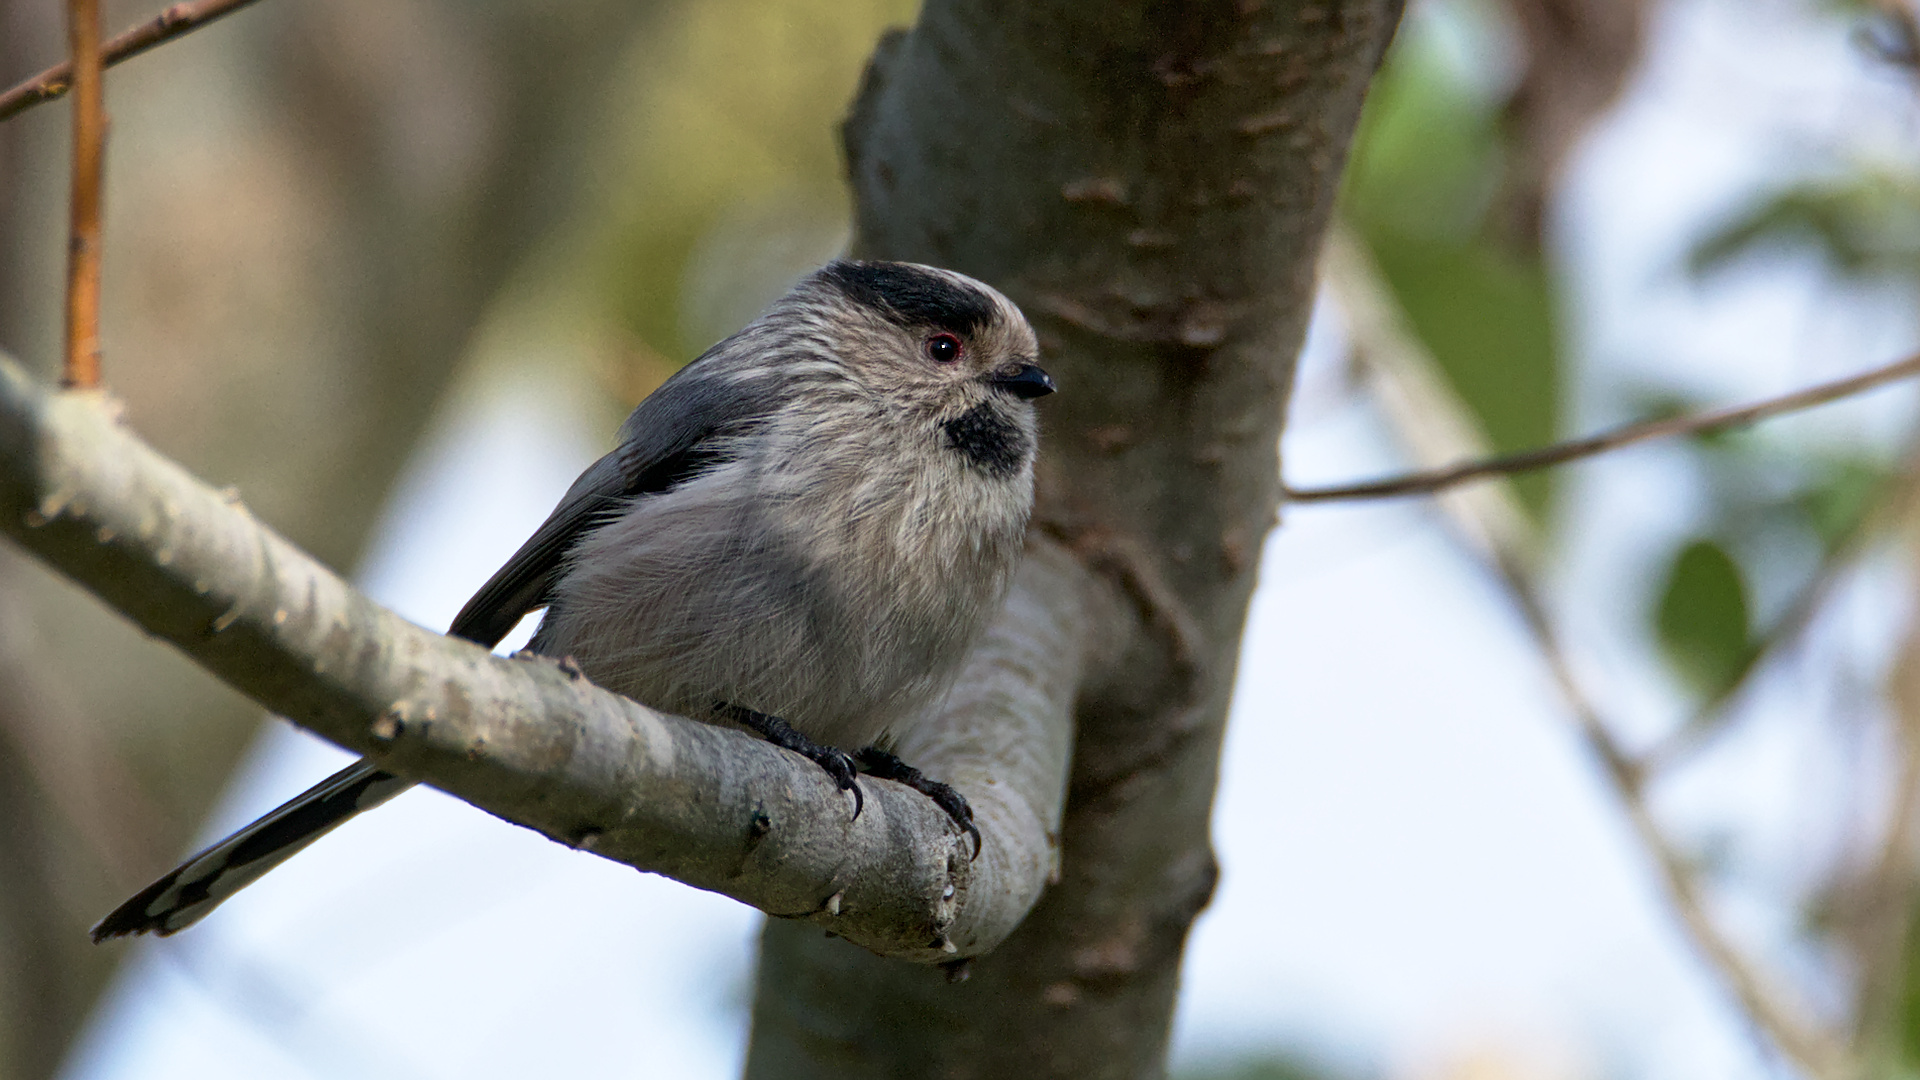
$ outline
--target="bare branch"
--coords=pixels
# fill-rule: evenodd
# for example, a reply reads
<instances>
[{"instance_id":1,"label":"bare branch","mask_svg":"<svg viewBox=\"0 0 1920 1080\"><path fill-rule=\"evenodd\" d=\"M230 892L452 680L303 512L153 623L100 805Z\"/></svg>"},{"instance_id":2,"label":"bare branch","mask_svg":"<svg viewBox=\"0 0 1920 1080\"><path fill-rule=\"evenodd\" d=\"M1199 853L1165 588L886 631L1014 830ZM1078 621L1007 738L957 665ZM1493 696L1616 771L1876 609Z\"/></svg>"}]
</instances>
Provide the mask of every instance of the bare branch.
<instances>
[{"instance_id":1,"label":"bare branch","mask_svg":"<svg viewBox=\"0 0 1920 1080\"><path fill-rule=\"evenodd\" d=\"M69 0L69 36L75 87L75 103L72 119L72 162L68 264L64 385L76 389L92 389L100 384L99 316L101 283L101 195L105 133L98 0Z\"/></svg>"},{"instance_id":2,"label":"bare branch","mask_svg":"<svg viewBox=\"0 0 1920 1080\"><path fill-rule=\"evenodd\" d=\"M508 660L415 626L370 601L227 498L191 477L122 428L99 394L51 394L0 359L0 529L257 702L399 774L426 782L559 841L742 900L778 916L808 919L878 953L937 963L989 949L1016 925L1044 888L1063 799L1071 704L1089 654L1084 605L1096 586L1067 554L1044 544L1029 555L1007 608L972 661L952 707L913 746L925 767L954 781L973 804L986 844L979 860L942 810L903 786L867 778L864 813L852 820L852 803L816 765L743 734L655 712L598 688L544 660Z\"/></svg>"},{"instance_id":3,"label":"bare branch","mask_svg":"<svg viewBox=\"0 0 1920 1080\"><path fill-rule=\"evenodd\" d=\"M151 20L128 29L107 42L99 51L98 56L105 66L112 66L214 21L256 0L200 0L193 3L174 3ZM67 93L73 84L74 69L71 61L53 66L0 94L0 123L34 106L57 99ZM96 21L93 40L98 42L98 26Z\"/></svg>"},{"instance_id":4,"label":"bare branch","mask_svg":"<svg viewBox=\"0 0 1920 1080\"><path fill-rule=\"evenodd\" d=\"M1293 503L1380 498L1433 493L1472 480L1516 474L1554 466L1653 439L1718 432L1831 402L1895 381L1920 375L1920 354L1872 370L1749 405L1686 416L1627 425L1611 431L1542 448L1411 473L1366 483L1314 488L1286 488L1286 499Z\"/></svg>"},{"instance_id":5,"label":"bare branch","mask_svg":"<svg viewBox=\"0 0 1920 1080\"><path fill-rule=\"evenodd\" d=\"M1367 387L1405 451L1416 462L1486 456L1493 449L1466 404L1452 391L1437 363L1417 337L1362 240L1342 223L1331 228L1322 254L1321 275L1347 325L1356 366L1367 376ZM1474 553L1495 565L1512 559L1514 573L1530 573L1539 543L1534 525L1508 484L1491 485L1436 491L1441 511Z\"/></svg>"}]
</instances>

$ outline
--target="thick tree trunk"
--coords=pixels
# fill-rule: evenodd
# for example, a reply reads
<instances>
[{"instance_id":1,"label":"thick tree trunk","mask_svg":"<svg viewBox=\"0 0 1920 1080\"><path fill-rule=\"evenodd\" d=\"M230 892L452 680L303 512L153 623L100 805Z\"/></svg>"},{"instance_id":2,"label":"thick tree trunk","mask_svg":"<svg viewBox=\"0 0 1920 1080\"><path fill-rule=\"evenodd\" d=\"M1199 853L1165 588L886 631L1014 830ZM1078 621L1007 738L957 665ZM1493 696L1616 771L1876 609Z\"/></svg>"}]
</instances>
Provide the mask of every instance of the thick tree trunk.
<instances>
[{"instance_id":1,"label":"thick tree trunk","mask_svg":"<svg viewBox=\"0 0 1920 1080\"><path fill-rule=\"evenodd\" d=\"M1400 16L1395 0L1257 0L1109 5L930 0L915 30L882 42L845 129L856 200L857 254L949 265L1000 286L1031 315L1062 392L1046 411L1038 525L1131 602L1135 625L1125 656L1082 684L1060 879L1017 933L953 986L938 972L878 959L801 923L771 921L765 934L747 1075L755 1080L795 1077L1150 1077L1162 1074L1181 954L1190 923L1209 899L1217 873L1207 833L1224 717L1257 555L1278 508L1277 446L1293 365L1311 304L1316 256L1367 83Z\"/></svg>"}]
</instances>

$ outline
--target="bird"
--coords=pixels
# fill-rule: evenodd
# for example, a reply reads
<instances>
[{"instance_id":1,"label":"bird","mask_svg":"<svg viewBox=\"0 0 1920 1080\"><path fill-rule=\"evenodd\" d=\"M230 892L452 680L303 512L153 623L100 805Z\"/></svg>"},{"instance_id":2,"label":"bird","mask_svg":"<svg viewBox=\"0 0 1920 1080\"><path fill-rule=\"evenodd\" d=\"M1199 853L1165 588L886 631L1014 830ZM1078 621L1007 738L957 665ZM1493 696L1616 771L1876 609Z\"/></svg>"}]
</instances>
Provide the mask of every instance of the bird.
<instances>
[{"instance_id":1,"label":"bird","mask_svg":"<svg viewBox=\"0 0 1920 1080\"><path fill-rule=\"evenodd\" d=\"M900 734L935 711L1005 595L1024 550L1038 440L1035 399L1054 392L1031 327L1017 306L993 287L954 271L913 263L840 259L809 273L754 320L677 371L637 406L619 430L614 449L584 470L543 524L459 611L447 633L492 649L528 614L545 609L525 652L561 661L600 686L658 710L748 731L819 764L861 810L860 773L901 781L935 801L980 850L981 838L964 797L889 752ZM336 826L413 786L364 758L188 860L110 913L91 929L92 940L178 932Z\"/></svg>"}]
</instances>

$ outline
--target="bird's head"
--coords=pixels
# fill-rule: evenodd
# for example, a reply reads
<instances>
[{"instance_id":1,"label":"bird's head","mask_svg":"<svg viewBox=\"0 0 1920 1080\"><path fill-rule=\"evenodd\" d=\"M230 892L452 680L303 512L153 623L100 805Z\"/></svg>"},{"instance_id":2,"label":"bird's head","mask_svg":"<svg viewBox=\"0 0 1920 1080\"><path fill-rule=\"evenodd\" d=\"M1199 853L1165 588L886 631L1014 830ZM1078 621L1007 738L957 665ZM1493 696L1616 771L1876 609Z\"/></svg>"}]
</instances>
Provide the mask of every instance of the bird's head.
<instances>
[{"instance_id":1,"label":"bird's head","mask_svg":"<svg viewBox=\"0 0 1920 1080\"><path fill-rule=\"evenodd\" d=\"M874 261L835 261L816 271L798 292L826 313L838 358L860 384L938 422L946 423L983 407L1012 419L1031 415L1031 400L1054 391L1050 377L1037 365L1037 342L1028 321L1012 302L990 286L961 274L920 264Z\"/></svg>"}]
</instances>

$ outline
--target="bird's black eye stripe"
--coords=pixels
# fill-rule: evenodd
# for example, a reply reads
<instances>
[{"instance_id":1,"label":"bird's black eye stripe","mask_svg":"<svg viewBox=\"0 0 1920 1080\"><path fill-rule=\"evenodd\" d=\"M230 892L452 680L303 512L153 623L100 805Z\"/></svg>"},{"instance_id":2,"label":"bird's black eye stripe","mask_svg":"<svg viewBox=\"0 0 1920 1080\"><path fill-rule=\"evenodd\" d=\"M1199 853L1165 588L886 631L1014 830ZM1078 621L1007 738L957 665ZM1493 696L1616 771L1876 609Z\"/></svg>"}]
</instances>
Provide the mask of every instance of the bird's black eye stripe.
<instances>
[{"instance_id":1,"label":"bird's black eye stripe","mask_svg":"<svg viewBox=\"0 0 1920 1080\"><path fill-rule=\"evenodd\" d=\"M951 363L959 359L963 351L963 346L959 339L952 334L944 332L930 336L925 343L925 350L929 358L939 363Z\"/></svg>"},{"instance_id":2,"label":"bird's black eye stripe","mask_svg":"<svg viewBox=\"0 0 1920 1080\"><path fill-rule=\"evenodd\" d=\"M908 263L840 261L829 264L818 272L818 279L839 289L848 299L901 321L933 328L964 338L991 324L996 314L996 305L988 295L953 279Z\"/></svg>"}]
</instances>

